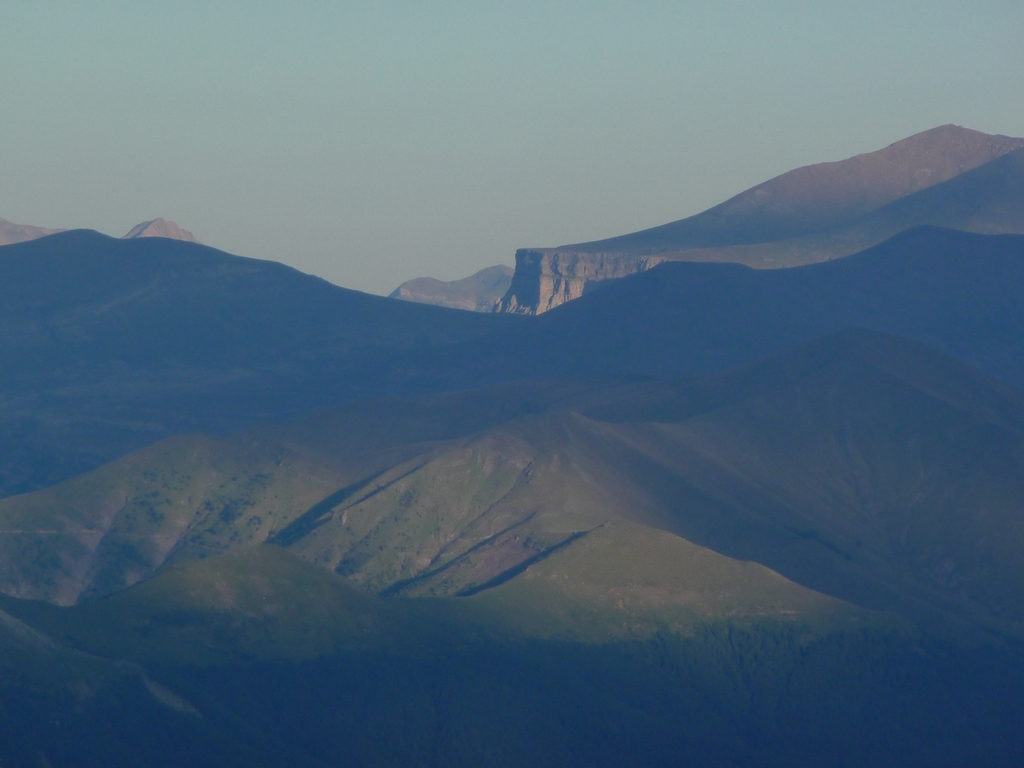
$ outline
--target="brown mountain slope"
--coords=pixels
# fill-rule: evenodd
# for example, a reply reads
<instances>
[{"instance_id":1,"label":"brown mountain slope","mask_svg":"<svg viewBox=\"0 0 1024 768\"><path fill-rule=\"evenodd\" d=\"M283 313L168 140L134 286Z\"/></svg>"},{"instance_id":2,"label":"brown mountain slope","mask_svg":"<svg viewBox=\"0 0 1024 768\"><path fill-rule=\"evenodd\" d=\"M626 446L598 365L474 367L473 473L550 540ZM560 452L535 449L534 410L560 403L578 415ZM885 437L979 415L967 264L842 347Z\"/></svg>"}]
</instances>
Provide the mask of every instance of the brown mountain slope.
<instances>
[{"instance_id":1,"label":"brown mountain slope","mask_svg":"<svg viewBox=\"0 0 1024 768\"><path fill-rule=\"evenodd\" d=\"M12 244L36 239L62 231L58 229L50 229L28 225L22 225L16 224L0 218L0 246Z\"/></svg>"},{"instance_id":2,"label":"brown mountain slope","mask_svg":"<svg viewBox=\"0 0 1024 768\"><path fill-rule=\"evenodd\" d=\"M148 237L159 237L198 243L199 241L192 233L182 228L175 222L160 218L136 224L122 239L130 239Z\"/></svg>"},{"instance_id":3,"label":"brown mountain slope","mask_svg":"<svg viewBox=\"0 0 1024 768\"><path fill-rule=\"evenodd\" d=\"M719 248L697 249L661 254L664 260L711 261L742 263L755 268L791 267L845 257L861 251L916 226L931 225L982 234L1024 233L1024 148L1007 154L983 166L966 172L954 178L898 200L840 227L802 237L772 242Z\"/></svg>"},{"instance_id":4,"label":"brown mountain slope","mask_svg":"<svg viewBox=\"0 0 1024 768\"><path fill-rule=\"evenodd\" d=\"M760 184L696 216L632 234L594 242L560 246L558 250L598 253L621 252L637 254L780 240L842 225L896 200L952 178L1024 146L1024 139L982 133L954 125L945 125L906 138L883 149L836 162L822 163L799 168Z\"/></svg>"}]
</instances>

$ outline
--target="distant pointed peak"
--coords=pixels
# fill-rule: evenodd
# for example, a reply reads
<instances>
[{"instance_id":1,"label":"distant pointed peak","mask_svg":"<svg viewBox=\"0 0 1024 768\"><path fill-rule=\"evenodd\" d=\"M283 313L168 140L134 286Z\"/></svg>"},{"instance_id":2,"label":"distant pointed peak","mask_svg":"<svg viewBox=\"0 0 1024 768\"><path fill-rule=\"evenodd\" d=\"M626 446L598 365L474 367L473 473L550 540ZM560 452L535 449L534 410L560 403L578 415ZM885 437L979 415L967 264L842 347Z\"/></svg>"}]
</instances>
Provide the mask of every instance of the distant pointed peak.
<instances>
[{"instance_id":1,"label":"distant pointed peak","mask_svg":"<svg viewBox=\"0 0 1024 768\"><path fill-rule=\"evenodd\" d=\"M184 229L174 222L163 218L158 218L153 220L140 223L131 229L122 239L132 239L144 237L160 237L198 243L198 239L190 232Z\"/></svg>"}]
</instances>

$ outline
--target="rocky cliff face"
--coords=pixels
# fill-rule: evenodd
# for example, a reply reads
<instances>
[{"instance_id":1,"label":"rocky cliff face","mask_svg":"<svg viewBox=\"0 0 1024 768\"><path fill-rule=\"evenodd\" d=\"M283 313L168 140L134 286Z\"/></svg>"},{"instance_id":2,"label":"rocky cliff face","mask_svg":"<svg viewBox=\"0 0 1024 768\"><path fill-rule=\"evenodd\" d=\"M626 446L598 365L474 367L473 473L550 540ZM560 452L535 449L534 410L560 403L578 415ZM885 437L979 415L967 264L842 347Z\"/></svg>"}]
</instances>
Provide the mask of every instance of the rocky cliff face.
<instances>
[{"instance_id":1,"label":"rocky cliff face","mask_svg":"<svg viewBox=\"0 0 1024 768\"><path fill-rule=\"evenodd\" d=\"M589 253L561 251L554 249L519 249L516 254L516 269L508 291L495 307L495 311L519 314L540 314L581 296L601 281L625 277L654 267L666 260L661 256L640 256L618 253Z\"/></svg>"}]
</instances>

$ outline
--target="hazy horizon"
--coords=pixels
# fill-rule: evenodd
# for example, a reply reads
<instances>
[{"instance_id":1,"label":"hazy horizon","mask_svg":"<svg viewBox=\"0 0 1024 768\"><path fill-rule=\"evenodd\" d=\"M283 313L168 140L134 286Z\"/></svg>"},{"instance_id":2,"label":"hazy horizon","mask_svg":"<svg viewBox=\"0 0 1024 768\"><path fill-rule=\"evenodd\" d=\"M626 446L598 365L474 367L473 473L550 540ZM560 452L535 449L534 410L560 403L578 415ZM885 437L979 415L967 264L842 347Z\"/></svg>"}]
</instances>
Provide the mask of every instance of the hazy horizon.
<instances>
[{"instance_id":1,"label":"hazy horizon","mask_svg":"<svg viewBox=\"0 0 1024 768\"><path fill-rule=\"evenodd\" d=\"M548 246L613 236L691 215L790 168L876 150L906 136L949 122L989 133L1024 136L1024 106L1012 93L1013 74L1024 69L1024 11L1010 2L866 4L819 8L809 3L719 4L713 10L661 4L517 4L515 10L423 2L380 5L307 3L285 9L261 3L149 5L5 3L5 108L0 115L1 218L42 227L93 228L119 237L141 220L171 218L205 243L241 255L277 260L350 288L385 294L412 277L460 278L493 263L511 264L515 247Z\"/></svg>"}]
</instances>

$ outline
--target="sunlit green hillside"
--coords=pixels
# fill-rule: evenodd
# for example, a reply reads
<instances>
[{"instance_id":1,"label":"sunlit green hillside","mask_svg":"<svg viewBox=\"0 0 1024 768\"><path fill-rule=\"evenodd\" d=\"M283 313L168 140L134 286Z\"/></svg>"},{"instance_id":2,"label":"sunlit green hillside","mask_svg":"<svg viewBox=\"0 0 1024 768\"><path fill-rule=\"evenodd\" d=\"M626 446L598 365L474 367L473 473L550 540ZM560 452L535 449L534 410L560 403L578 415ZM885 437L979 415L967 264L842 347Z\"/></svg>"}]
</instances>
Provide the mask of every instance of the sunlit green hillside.
<instances>
[{"instance_id":1,"label":"sunlit green hillside","mask_svg":"<svg viewBox=\"0 0 1024 768\"><path fill-rule=\"evenodd\" d=\"M7 593L68 604L115 591L175 563L268 542L347 577L369 592L395 596L473 597L535 590L540 573L566 562L558 595L604 604L621 591L624 606L656 605L711 615L799 612L810 603L796 585L873 610L889 611L934 626L1021 636L1024 523L1024 408L1020 394L921 346L890 337L851 331L733 373L674 384L510 385L466 395L372 402L224 440L178 437L55 488L2 501ZM719 597L691 593L686 567L697 547L721 567ZM737 561L759 563L766 580L741 574ZM636 561L648 568L645 576L629 576ZM604 546L605 556L583 556Z\"/></svg>"}]
</instances>

